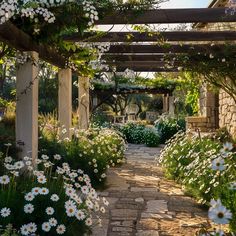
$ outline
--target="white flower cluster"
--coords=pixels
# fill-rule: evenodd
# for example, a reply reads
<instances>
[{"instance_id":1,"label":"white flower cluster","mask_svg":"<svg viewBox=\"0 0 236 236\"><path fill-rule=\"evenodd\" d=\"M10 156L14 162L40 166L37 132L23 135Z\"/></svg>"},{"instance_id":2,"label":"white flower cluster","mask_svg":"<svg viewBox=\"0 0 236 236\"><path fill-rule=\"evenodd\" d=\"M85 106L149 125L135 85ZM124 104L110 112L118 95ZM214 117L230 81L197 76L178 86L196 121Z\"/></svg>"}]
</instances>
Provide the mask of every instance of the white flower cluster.
<instances>
[{"instance_id":1,"label":"white flower cluster","mask_svg":"<svg viewBox=\"0 0 236 236\"><path fill-rule=\"evenodd\" d=\"M39 21L37 17L39 15L41 15L46 22L51 23L55 22L56 19L53 13L51 12L46 8L39 7L37 8L33 8L29 7L31 8L23 8L21 11L21 17L27 17L31 19L34 19L35 22L37 22Z\"/></svg>"},{"instance_id":2,"label":"white flower cluster","mask_svg":"<svg viewBox=\"0 0 236 236\"><path fill-rule=\"evenodd\" d=\"M20 226L21 235L31 235L39 232L39 229L48 234L54 227L57 234L61 235L65 233L67 227L66 222L59 222L63 219L57 219L56 214L59 208L61 209L61 204L63 204L65 208L65 214L70 218L74 218L73 221L84 221L87 226L91 226L93 224L92 219L92 212L95 215L100 223L101 220L98 213L105 213L105 206L109 205L105 198L101 199L100 198L94 188L92 188L91 182L89 176L85 174L81 169L75 170L71 169L68 163L63 163L62 167L56 166L56 174L48 175L52 171L48 168L52 168L55 164L51 162L49 156L43 155L37 159L38 168L44 170L35 170L32 164L32 159L28 157L24 157L22 161L13 162L13 158L7 156L4 161L5 161L4 165L8 173L0 177L0 184L10 188L11 183L15 185L13 182L17 180L13 174L13 171L17 171L20 178L19 172L22 173L22 169L31 171L32 175L32 181L35 185L29 191L24 194L24 199L26 202L23 206L24 213L27 215L37 214L38 208L36 202L44 201L48 203L48 206L44 209L40 209L45 215L45 219L49 219L40 225L36 222L27 222ZM55 182L58 179L63 179L64 186L62 186L62 190L58 189L58 192L52 191L47 184L54 179ZM7 206L0 209L1 218L9 217L12 213L14 219L14 210ZM56 154L52 157L57 161L61 159L60 154ZM66 201L63 200L66 194ZM62 191L64 187L64 192Z\"/></svg>"},{"instance_id":3,"label":"white flower cluster","mask_svg":"<svg viewBox=\"0 0 236 236\"><path fill-rule=\"evenodd\" d=\"M18 10L18 1L16 0L2 0L0 4L0 24L2 24L9 20Z\"/></svg>"},{"instance_id":4,"label":"white flower cluster","mask_svg":"<svg viewBox=\"0 0 236 236\"><path fill-rule=\"evenodd\" d=\"M30 1L27 0L23 1L23 4L20 4L20 1L14 0L3 0L0 4L0 24L2 24L9 20L13 16L17 15L21 17L27 17L37 22L39 21L38 16L42 16L45 21L49 23L53 23L56 19L53 13L48 10L49 9L56 6L60 6L64 4L75 2L77 1L73 0L52 0ZM88 26L92 26L96 20L97 21L99 19L97 10L91 1L86 0L82 2L84 11L85 17L89 19ZM29 1L30 2L32 6L35 5L36 7L28 7L28 6Z\"/></svg>"},{"instance_id":5,"label":"white flower cluster","mask_svg":"<svg viewBox=\"0 0 236 236\"><path fill-rule=\"evenodd\" d=\"M99 20L98 13L95 7L94 7L92 2L87 0L85 0L83 3L83 9L85 13L85 17L89 19L88 26L90 26L94 25L94 22L98 20Z\"/></svg>"},{"instance_id":6,"label":"white flower cluster","mask_svg":"<svg viewBox=\"0 0 236 236\"><path fill-rule=\"evenodd\" d=\"M183 184L190 186L199 186L200 191L204 194L210 194L215 191L216 188L220 188L223 183L229 186L229 191L235 191L236 189L235 174L234 176L235 166L229 163L235 163L235 152L233 152L234 145L229 142L224 143L222 149L220 144L215 143L206 139L205 148L202 148L202 141L196 136L191 136L191 142L184 132L175 136L166 146L162 152L160 162L168 168L168 166L176 166L174 171L183 173L183 177L180 177ZM223 205L220 199L210 201L211 208L210 206L208 214L210 220L214 223L220 225L229 224L233 217L232 212ZM219 228L216 232L201 234L201 236L222 235L222 236L226 234ZM206 203L206 200L200 199L200 203ZM189 162L190 164L183 165L183 161ZM206 181L206 176L209 181ZM168 156L172 158L167 158Z\"/></svg>"}]
</instances>

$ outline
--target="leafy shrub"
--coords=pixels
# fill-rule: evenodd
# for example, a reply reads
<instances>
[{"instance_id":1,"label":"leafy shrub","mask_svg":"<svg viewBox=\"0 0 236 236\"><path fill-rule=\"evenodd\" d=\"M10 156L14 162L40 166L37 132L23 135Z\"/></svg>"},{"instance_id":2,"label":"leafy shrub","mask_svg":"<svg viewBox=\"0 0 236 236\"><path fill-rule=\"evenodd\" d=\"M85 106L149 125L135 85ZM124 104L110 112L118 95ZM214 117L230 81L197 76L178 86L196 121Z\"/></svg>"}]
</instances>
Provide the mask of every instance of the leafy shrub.
<instances>
[{"instance_id":1,"label":"leafy shrub","mask_svg":"<svg viewBox=\"0 0 236 236\"><path fill-rule=\"evenodd\" d=\"M185 119L183 118L178 118L167 116L161 116L155 123L155 127L156 127L161 136L161 143L164 143L172 137L179 131L181 130L184 131L185 129L185 124L186 126Z\"/></svg>"},{"instance_id":2,"label":"leafy shrub","mask_svg":"<svg viewBox=\"0 0 236 236\"><path fill-rule=\"evenodd\" d=\"M124 125L125 126L120 127L120 130L124 135L125 136L128 143L140 144L144 144L145 142L145 135L144 137L145 129L145 125L141 123L130 122Z\"/></svg>"},{"instance_id":3,"label":"leafy shrub","mask_svg":"<svg viewBox=\"0 0 236 236\"><path fill-rule=\"evenodd\" d=\"M62 140L59 139L59 136L55 135L48 136L43 134L40 140L40 150L42 150L42 154L45 154L50 156L54 153L59 154L62 158L59 163L68 162L73 169L82 168L85 172L91 178L92 184L96 187L102 186L105 182L106 178L106 173L107 169L123 162L124 158L125 144L123 139L116 131L109 129L90 129L85 131L81 130L73 129L73 136L71 140L66 139ZM43 132L47 134L46 130Z\"/></svg>"},{"instance_id":4,"label":"leafy shrub","mask_svg":"<svg viewBox=\"0 0 236 236\"><path fill-rule=\"evenodd\" d=\"M160 136L156 129L154 128L146 128L145 131L145 144L149 147L157 147L160 143Z\"/></svg>"},{"instance_id":5,"label":"leafy shrub","mask_svg":"<svg viewBox=\"0 0 236 236\"><path fill-rule=\"evenodd\" d=\"M130 122L122 126L118 127L119 131L123 134L128 143L139 144L145 144L150 147L157 147L160 143L160 136L155 127L149 125L148 127L144 122L138 123L134 122Z\"/></svg>"},{"instance_id":6,"label":"leafy shrub","mask_svg":"<svg viewBox=\"0 0 236 236\"><path fill-rule=\"evenodd\" d=\"M188 137L184 134L179 133L171 140L170 140L162 152L160 159L160 161L165 168L167 176L178 181L179 183L183 184L188 192L200 201L208 204L213 199L221 199L222 203L232 212L233 216L232 220L230 222L230 227L234 233L236 230L236 225L233 223L236 219L236 204L234 199L236 199L236 153L228 150L226 144L222 149L222 144L207 137L201 138L193 136L194 137Z\"/></svg>"},{"instance_id":7,"label":"leafy shrub","mask_svg":"<svg viewBox=\"0 0 236 236\"><path fill-rule=\"evenodd\" d=\"M95 111L92 115L91 120L91 126L95 128L99 128L101 127L106 128L111 126L111 122L108 116L105 112L100 109L100 110Z\"/></svg>"},{"instance_id":8,"label":"leafy shrub","mask_svg":"<svg viewBox=\"0 0 236 236\"><path fill-rule=\"evenodd\" d=\"M54 161L49 161L49 156L43 155L37 161L37 170L31 158L26 157L21 161L17 161L8 156L1 159L1 165L3 174L0 178L0 184L1 188L0 195L1 231L1 235L5 235L14 231L20 235L56 235L61 234L68 235L83 235L91 231L92 219L91 213L100 219L100 212L105 212L106 198L102 201L97 199L97 193L92 187L89 176L84 173L81 169L73 170L65 161L61 166L57 165L58 155L54 157ZM9 230L9 224L14 228ZM53 168L57 169L54 173Z\"/></svg>"}]
</instances>

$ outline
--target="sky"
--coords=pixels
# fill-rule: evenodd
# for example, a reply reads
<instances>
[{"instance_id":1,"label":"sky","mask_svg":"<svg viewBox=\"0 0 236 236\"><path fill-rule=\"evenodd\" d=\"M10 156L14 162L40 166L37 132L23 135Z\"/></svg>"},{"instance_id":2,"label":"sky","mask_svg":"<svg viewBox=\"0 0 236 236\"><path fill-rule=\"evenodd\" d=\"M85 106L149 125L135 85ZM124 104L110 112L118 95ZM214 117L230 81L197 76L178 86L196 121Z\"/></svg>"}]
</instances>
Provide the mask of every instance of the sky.
<instances>
[{"instance_id":1,"label":"sky","mask_svg":"<svg viewBox=\"0 0 236 236\"><path fill-rule=\"evenodd\" d=\"M167 0L167 1L161 4L160 7L161 8L205 8L209 5L212 0ZM111 31L130 31L130 29L128 26L120 25L115 25L117 26L113 26ZM106 26L99 26L98 29L106 31L110 29L112 27ZM164 29L166 27L169 27L166 25L164 25ZM169 26L170 27L170 24Z\"/></svg>"},{"instance_id":2,"label":"sky","mask_svg":"<svg viewBox=\"0 0 236 236\"><path fill-rule=\"evenodd\" d=\"M163 8L204 8L208 7L208 6L212 0L169 0L168 2L162 3L160 7ZM117 25L111 30L114 31L125 31L130 30L129 27L122 25ZM149 78L153 77L153 73L141 73L141 76L145 77L149 77ZM107 31L110 27L108 26L100 26L99 29ZM171 28L175 26L176 25L163 25L163 27Z\"/></svg>"},{"instance_id":3,"label":"sky","mask_svg":"<svg viewBox=\"0 0 236 236\"><path fill-rule=\"evenodd\" d=\"M161 5L161 8L202 8L207 7L211 1L212 0L169 0Z\"/></svg>"}]
</instances>

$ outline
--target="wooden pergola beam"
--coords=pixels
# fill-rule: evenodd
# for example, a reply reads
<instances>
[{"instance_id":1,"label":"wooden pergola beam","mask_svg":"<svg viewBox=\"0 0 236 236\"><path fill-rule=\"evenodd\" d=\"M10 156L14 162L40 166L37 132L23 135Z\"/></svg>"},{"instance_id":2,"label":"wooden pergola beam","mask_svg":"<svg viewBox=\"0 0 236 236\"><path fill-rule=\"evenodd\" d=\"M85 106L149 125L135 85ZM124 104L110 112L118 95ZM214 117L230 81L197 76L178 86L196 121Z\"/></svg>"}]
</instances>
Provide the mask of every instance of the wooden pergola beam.
<instances>
[{"instance_id":1,"label":"wooden pergola beam","mask_svg":"<svg viewBox=\"0 0 236 236\"><path fill-rule=\"evenodd\" d=\"M123 72L127 69L134 70L132 71L139 72L179 72L178 68L174 67L173 68L169 68L163 67L153 66L149 64L150 65L139 66L141 65L127 65L129 66L124 65L120 65L115 67L116 68L115 71L118 72ZM110 67L110 71L104 70L104 72L110 72L114 71L113 68Z\"/></svg>"},{"instance_id":2,"label":"wooden pergola beam","mask_svg":"<svg viewBox=\"0 0 236 236\"><path fill-rule=\"evenodd\" d=\"M167 67L167 63L162 61L153 61L155 60L145 61L140 59L139 61L114 61L116 62L109 61L105 62L110 66L127 67L125 68L134 67L141 67L160 68ZM176 62L172 62L172 66L176 66L181 65L180 63Z\"/></svg>"},{"instance_id":3,"label":"wooden pergola beam","mask_svg":"<svg viewBox=\"0 0 236 236\"><path fill-rule=\"evenodd\" d=\"M199 52L203 53L210 52L219 52L224 51L225 44L220 45L202 44L185 44L181 45L175 44L170 44L162 46L151 44L153 45L144 45L146 44L140 45L127 45L123 44L121 45L111 45L109 51L105 52L107 54L113 54L134 53L150 53L148 54L155 53L187 53L196 51ZM236 48L235 46L235 50L236 52Z\"/></svg>"},{"instance_id":4,"label":"wooden pergola beam","mask_svg":"<svg viewBox=\"0 0 236 236\"><path fill-rule=\"evenodd\" d=\"M112 88L108 89L95 89L91 91L91 94L103 95L106 94L141 94L147 93L148 94L170 94L172 93L174 89L173 90L169 89L161 88L126 88L119 88L119 90L116 90Z\"/></svg>"},{"instance_id":5,"label":"wooden pergola beam","mask_svg":"<svg viewBox=\"0 0 236 236\"><path fill-rule=\"evenodd\" d=\"M21 30L19 29L11 23L7 22L8 23L2 24L0 26L0 41L7 43L10 46L20 51L33 51L38 52L40 58L45 61L54 65L61 68L65 68L66 63L66 59L60 55L58 53L56 50L47 46L35 43L32 38Z\"/></svg>"},{"instance_id":6,"label":"wooden pergola beam","mask_svg":"<svg viewBox=\"0 0 236 236\"><path fill-rule=\"evenodd\" d=\"M195 23L230 22L236 22L236 15L225 14L226 8L195 8L193 9L167 9L147 10L141 13L133 13L129 12L121 13L119 12L110 14L105 17L97 22L95 23L99 25L116 24L151 24L174 23Z\"/></svg>"},{"instance_id":7,"label":"wooden pergola beam","mask_svg":"<svg viewBox=\"0 0 236 236\"><path fill-rule=\"evenodd\" d=\"M149 55L145 54L139 55L116 55L112 54L114 55L106 55L102 56L102 59L106 60L106 62L112 63L116 63L118 64L126 62L145 62L146 64L149 63L164 63L165 55L166 54L154 55ZM179 55L173 54L168 54L168 58L169 60L172 59L174 60Z\"/></svg>"},{"instance_id":8,"label":"wooden pergola beam","mask_svg":"<svg viewBox=\"0 0 236 236\"><path fill-rule=\"evenodd\" d=\"M116 42L124 42L128 43L135 42L151 42L164 41L173 42L184 41L188 42L193 41L232 41L236 40L236 31L207 31L209 32L203 31L202 32L196 31L176 31L172 32L141 32L143 33L137 32L105 32L100 34L88 33L82 37L77 33L63 37L66 41L75 42L111 42L115 43Z\"/></svg>"}]
</instances>

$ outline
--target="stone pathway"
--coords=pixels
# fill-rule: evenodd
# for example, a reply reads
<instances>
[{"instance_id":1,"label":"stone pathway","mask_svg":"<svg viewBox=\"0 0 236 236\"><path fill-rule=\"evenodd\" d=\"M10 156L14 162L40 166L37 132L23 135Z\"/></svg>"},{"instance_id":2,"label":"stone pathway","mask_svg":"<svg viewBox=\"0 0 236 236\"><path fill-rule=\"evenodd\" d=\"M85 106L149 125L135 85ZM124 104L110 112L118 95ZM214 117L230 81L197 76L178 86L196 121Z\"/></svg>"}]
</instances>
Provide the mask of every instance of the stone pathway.
<instances>
[{"instance_id":1,"label":"stone pathway","mask_svg":"<svg viewBox=\"0 0 236 236\"><path fill-rule=\"evenodd\" d=\"M103 217L102 228L95 227L93 230L93 236L183 236L194 236L197 231L203 226L209 226L207 222L207 212L200 207L194 200L187 196L182 192L181 187L174 182L166 179L163 175L163 171L161 167L157 165L155 158L160 152L161 148L150 148L140 145L130 145L126 153L127 163L118 168L111 169L108 174L108 188L99 195L106 197L110 203L108 212Z\"/></svg>"}]
</instances>

